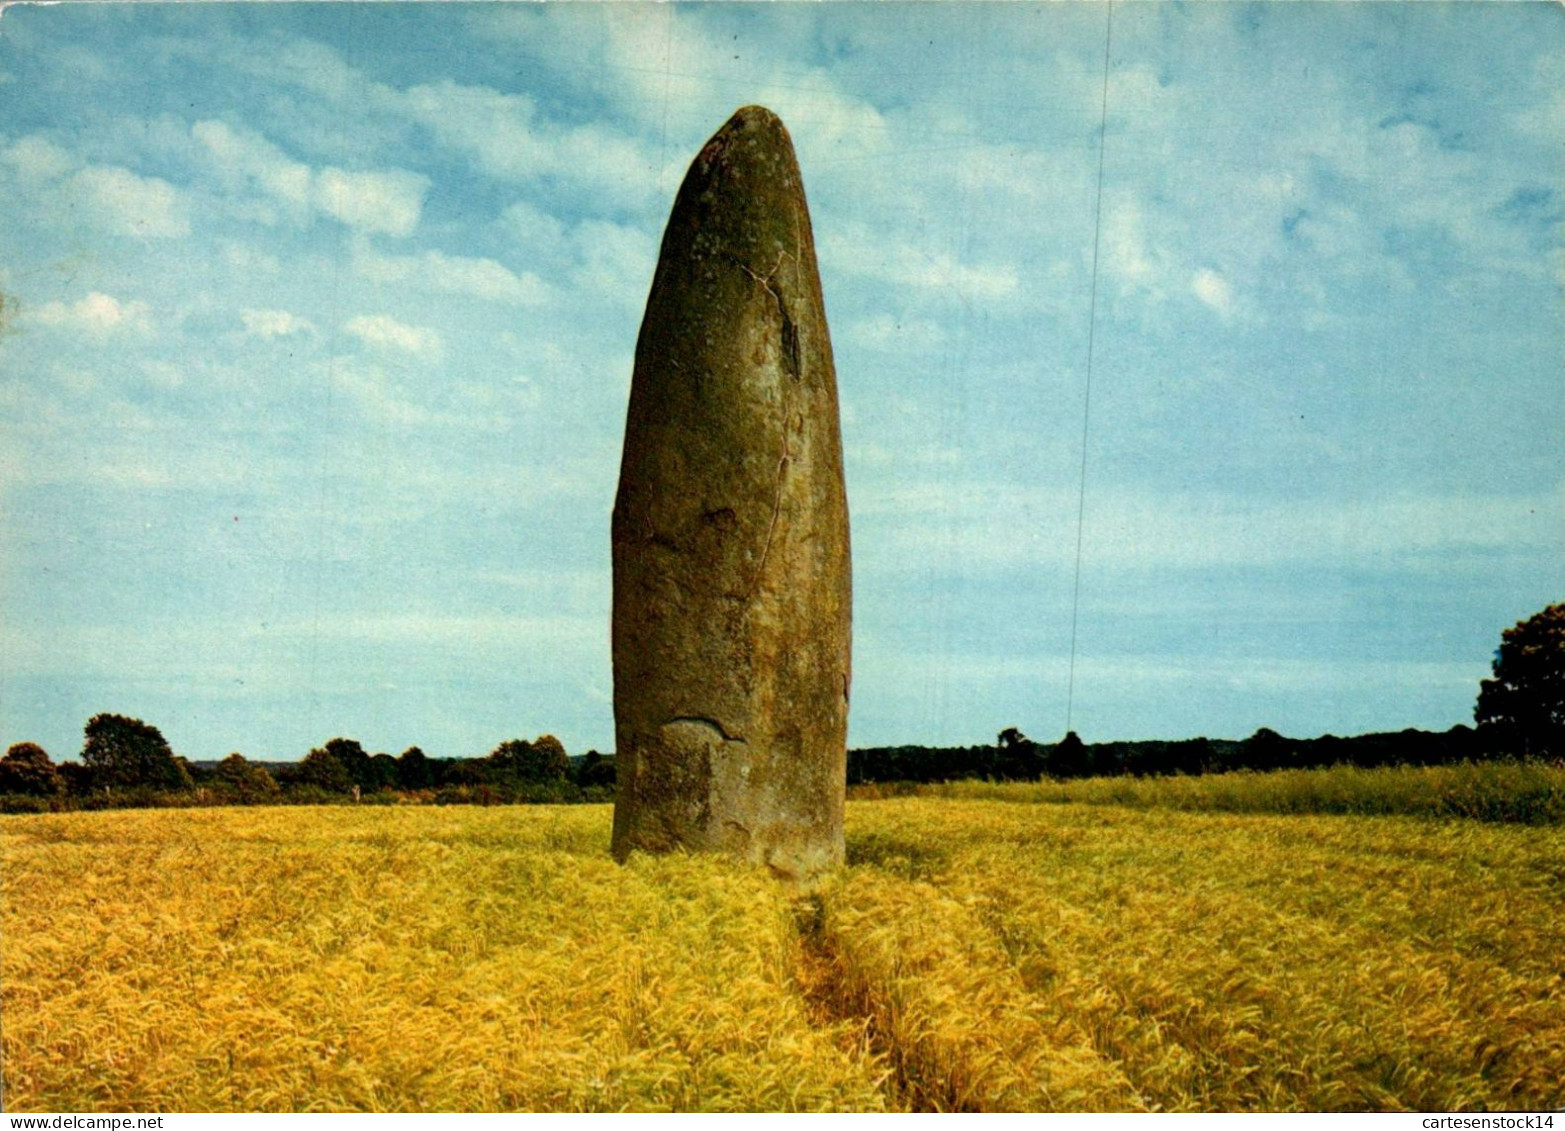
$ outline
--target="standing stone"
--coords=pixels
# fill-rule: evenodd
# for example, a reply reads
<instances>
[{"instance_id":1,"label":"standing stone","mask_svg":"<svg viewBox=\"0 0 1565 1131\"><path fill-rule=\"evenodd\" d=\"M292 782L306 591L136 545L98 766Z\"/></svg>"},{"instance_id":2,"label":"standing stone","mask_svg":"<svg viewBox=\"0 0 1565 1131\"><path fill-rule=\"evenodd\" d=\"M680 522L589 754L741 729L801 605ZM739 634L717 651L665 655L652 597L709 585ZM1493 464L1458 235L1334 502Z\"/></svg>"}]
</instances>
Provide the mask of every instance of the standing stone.
<instances>
[{"instance_id":1,"label":"standing stone","mask_svg":"<svg viewBox=\"0 0 1565 1131\"><path fill-rule=\"evenodd\" d=\"M836 383L808 211L789 134L774 113L754 106L741 109L707 142L686 174L666 229L637 345L618 492L613 513L613 647L617 785L613 853L715 850L765 864L782 877L806 881L841 862L850 658L850 556Z\"/></svg>"}]
</instances>

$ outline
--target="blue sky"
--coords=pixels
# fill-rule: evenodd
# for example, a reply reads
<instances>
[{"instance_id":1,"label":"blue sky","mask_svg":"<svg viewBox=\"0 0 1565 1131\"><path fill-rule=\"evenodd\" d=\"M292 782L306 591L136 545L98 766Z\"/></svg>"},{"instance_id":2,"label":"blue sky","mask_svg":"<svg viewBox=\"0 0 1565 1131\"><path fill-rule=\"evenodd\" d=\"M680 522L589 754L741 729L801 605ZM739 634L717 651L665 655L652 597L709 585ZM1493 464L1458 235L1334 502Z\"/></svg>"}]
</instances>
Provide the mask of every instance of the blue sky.
<instances>
[{"instance_id":1,"label":"blue sky","mask_svg":"<svg viewBox=\"0 0 1565 1131\"><path fill-rule=\"evenodd\" d=\"M185 756L294 758L339 733L377 750L481 755L506 738L555 732L572 752L612 747L608 531L635 337L667 209L692 154L738 105L765 103L791 128L810 200L841 390L855 569L853 744L989 742L1006 725L1052 741L1070 724L1086 738L1241 737L1264 725L1296 736L1465 723L1501 629L1565 595L1564 13L1558 5L1115 5L1096 226L1107 7L1098 4L65 5L6 9L0 36L0 744L30 739L71 757L92 713L125 712L156 723ZM1074 675L1070 663L1094 246L1098 264Z\"/></svg>"}]
</instances>

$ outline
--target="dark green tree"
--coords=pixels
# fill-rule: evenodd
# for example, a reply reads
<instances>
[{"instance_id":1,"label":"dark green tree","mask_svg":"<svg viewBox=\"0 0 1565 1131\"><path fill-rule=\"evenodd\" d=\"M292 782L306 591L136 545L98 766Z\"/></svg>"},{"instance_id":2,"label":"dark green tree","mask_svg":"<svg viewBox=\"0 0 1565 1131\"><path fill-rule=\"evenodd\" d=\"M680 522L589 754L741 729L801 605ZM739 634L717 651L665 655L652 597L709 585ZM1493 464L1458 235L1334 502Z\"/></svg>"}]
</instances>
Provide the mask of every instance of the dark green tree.
<instances>
[{"instance_id":1,"label":"dark green tree","mask_svg":"<svg viewBox=\"0 0 1565 1131\"><path fill-rule=\"evenodd\" d=\"M535 783L567 780L570 776L571 764L563 745L553 735L543 735L531 743L521 740L509 740L500 744L487 758L491 772L499 778L510 778L520 782Z\"/></svg>"},{"instance_id":2,"label":"dark green tree","mask_svg":"<svg viewBox=\"0 0 1565 1131\"><path fill-rule=\"evenodd\" d=\"M64 782L59 772L43 748L32 742L21 742L11 746L0 760L0 793L25 794L35 796L50 796L63 792Z\"/></svg>"},{"instance_id":3,"label":"dark green tree","mask_svg":"<svg viewBox=\"0 0 1565 1131\"><path fill-rule=\"evenodd\" d=\"M223 759L217 767L214 778L215 784L243 804L253 804L277 798L279 787L265 767L249 762L242 754L235 752Z\"/></svg>"},{"instance_id":4,"label":"dark green tree","mask_svg":"<svg viewBox=\"0 0 1565 1131\"><path fill-rule=\"evenodd\" d=\"M416 790L428 788L434 784L433 771L429 760L421 748L414 746L404 751L396 760L396 783L403 790Z\"/></svg>"},{"instance_id":5,"label":"dark green tree","mask_svg":"<svg viewBox=\"0 0 1565 1131\"><path fill-rule=\"evenodd\" d=\"M67 795L74 797L86 797L93 793L96 787L95 776L91 768L78 761L62 761L57 768Z\"/></svg>"},{"instance_id":6,"label":"dark green tree","mask_svg":"<svg viewBox=\"0 0 1565 1131\"><path fill-rule=\"evenodd\" d=\"M533 780L544 781L568 780L571 772L571 761L563 744L553 735L545 734L532 741L533 759L531 765Z\"/></svg>"},{"instance_id":7,"label":"dark green tree","mask_svg":"<svg viewBox=\"0 0 1565 1131\"><path fill-rule=\"evenodd\" d=\"M441 784L456 786L475 786L483 783L492 776L491 771L497 769L498 764L493 762L492 756L484 758L460 758L447 761L442 768Z\"/></svg>"},{"instance_id":8,"label":"dark green tree","mask_svg":"<svg viewBox=\"0 0 1565 1131\"><path fill-rule=\"evenodd\" d=\"M1018 728L1011 727L999 732L993 766L994 775L1001 780L1037 780L1045 770L1046 762L1044 753L1038 744L1025 736Z\"/></svg>"},{"instance_id":9,"label":"dark green tree","mask_svg":"<svg viewBox=\"0 0 1565 1131\"><path fill-rule=\"evenodd\" d=\"M329 750L324 748L313 748L301 762L294 777L299 783L314 786L325 791L335 793L348 793L356 783L342 762Z\"/></svg>"},{"instance_id":10,"label":"dark green tree","mask_svg":"<svg viewBox=\"0 0 1565 1131\"><path fill-rule=\"evenodd\" d=\"M584 788L593 786L612 787L615 783L615 765L613 759L606 759L594 749L588 751L577 769L577 783Z\"/></svg>"},{"instance_id":11,"label":"dark green tree","mask_svg":"<svg viewBox=\"0 0 1565 1131\"><path fill-rule=\"evenodd\" d=\"M351 777L351 784L360 785L364 790L373 788L373 775L370 765L370 757L359 742L355 740L337 737L327 742L324 747L325 751L334 756Z\"/></svg>"},{"instance_id":12,"label":"dark green tree","mask_svg":"<svg viewBox=\"0 0 1565 1131\"><path fill-rule=\"evenodd\" d=\"M392 789L397 785L398 773L397 759L384 752L372 755L367 761L365 779L360 783L366 793Z\"/></svg>"},{"instance_id":13,"label":"dark green tree","mask_svg":"<svg viewBox=\"0 0 1565 1131\"><path fill-rule=\"evenodd\" d=\"M1565 603L1554 604L1504 631L1492 665L1493 678L1481 681L1474 714L1480 735L1491 745L1523 754L1565 754Z\"/></svg>"},{"instance_id":14,"label":"dark green tree","mask_svg":"<svg viewBox=\"0 0 1565 1131\"><path fill-rule=\"evenodd\" d=\"M176 759L168 743L158 729L137 719L111 714L100 714L92 718L85 727L85 741L80 760L92 771L96 784L111 787L144 787L163 790L190 789L191 778Z\"/></svg>"},{"instance_id":15,"label":"dark green tree","mask_svg":"<svg viewBox=\"0 0 1565 1131\"><path fill-rule=\"evenodd\" d=\"M484 779L492 781L521 781L523 765L531 758L531 745L524 740L516 739L503 741L482 760L479 768Z\"/></svg>"},{"instance_id":16,"label":"dark green tree","mask_svg":"<svg viewBox=\"0 0 1565 1131\"><path fill-rule=\"evenodd\" d=\"M1242 743L1241 759L1243 767L1264 772L1289 766L1291 743L1271 728L1261 727Z\"/></svg>"},{"instance_id":17,"label":"dark green tree","mask_svg":"<svg viewBox=\"0 0 1565 1131\"><path fill-rule=\"evenodd\" d=\"M1210 741L1205 736L1174 743L1170 759L1169 771L1176 773L1190 775L1199 775L1208 771L1214 765L1214 755Z\"/></svg>"},{"instance_id":18,"label":"dark green tree","mask_svg":"<svg viewBox=\"0 0 1565 1131\"><path fill-rule=\"evenodd\" d=\"M1087 776L1090 772L1090 755L1084 743L1074 731L1069 731L1059 743L1048 751L1046 763L1046 771L1051 777L1064 778Z\"/></svg>"}]
</instances>

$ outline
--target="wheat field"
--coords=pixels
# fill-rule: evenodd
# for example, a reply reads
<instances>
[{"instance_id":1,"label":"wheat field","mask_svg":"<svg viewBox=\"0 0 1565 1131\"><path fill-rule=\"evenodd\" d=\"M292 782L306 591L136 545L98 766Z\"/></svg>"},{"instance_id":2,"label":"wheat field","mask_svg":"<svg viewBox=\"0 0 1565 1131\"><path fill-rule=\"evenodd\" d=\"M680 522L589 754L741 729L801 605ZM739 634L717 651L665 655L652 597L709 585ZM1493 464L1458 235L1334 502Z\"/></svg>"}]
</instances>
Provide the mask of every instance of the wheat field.
<instances>
[{"instance_id":1,"label":"wheat field","mask_svg":"<svg viewBox=\"0 0 1565 1131\"><path fill-rule=\"evenodd\" d=\"M608 859L609 807L355 807L125 811L0 819L0 997L7 1110L1473 1110L1565 1105L1565 829L1398 817L1257 815L924 797L849 803L849 867L811 894L789 892L765 875L718 858Z\"/></svg>"}]
</instances>

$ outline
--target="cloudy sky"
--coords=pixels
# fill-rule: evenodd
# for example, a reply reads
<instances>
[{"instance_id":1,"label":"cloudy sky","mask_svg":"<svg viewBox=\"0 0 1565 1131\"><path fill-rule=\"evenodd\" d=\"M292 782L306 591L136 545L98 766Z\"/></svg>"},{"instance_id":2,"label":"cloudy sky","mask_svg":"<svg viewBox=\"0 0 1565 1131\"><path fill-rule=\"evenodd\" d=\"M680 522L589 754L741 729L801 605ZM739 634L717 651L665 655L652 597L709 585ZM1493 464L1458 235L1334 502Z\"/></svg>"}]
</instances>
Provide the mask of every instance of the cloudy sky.
<instances>
[{"instance_id":1,"label":"cloudy sky","mask_svg":"<svg viewBox=\"0 0 1565 1131\"><path fill-rule=\"evenodd\" d=\"M1565 595L1564 13L1559 5L1115 5L1088 4L348 5L11 6L0 24L0 743L38 740L57 758L76 754L87 717L108 710L155 722L185 756L294 758L339 733L379 750L478 755L505 738L555 732L572 752L612 748L609 526L634 342L664 220L688 160L738 105L768 104L792 130L809 193L839 373L855 560L855 744L987 742L1011 724L1038 738L1243 737L1263 724L1296 736L1466 723L1501 629Z\"/></svg>"}]
</instances>

